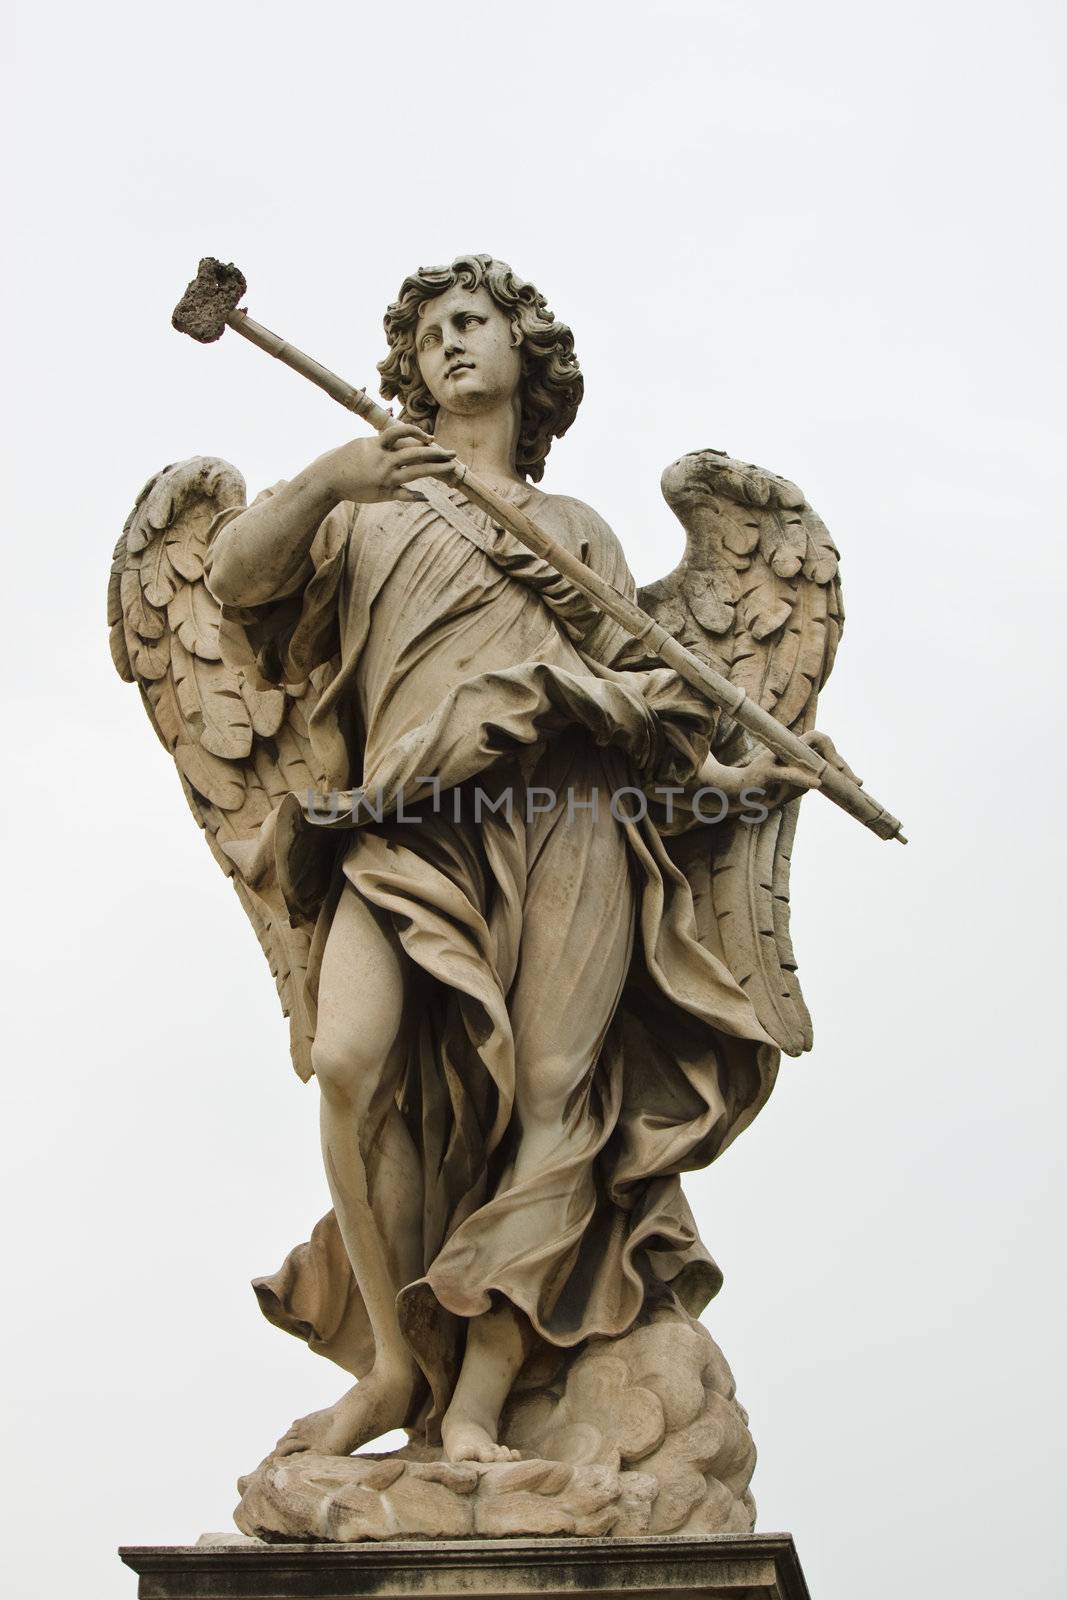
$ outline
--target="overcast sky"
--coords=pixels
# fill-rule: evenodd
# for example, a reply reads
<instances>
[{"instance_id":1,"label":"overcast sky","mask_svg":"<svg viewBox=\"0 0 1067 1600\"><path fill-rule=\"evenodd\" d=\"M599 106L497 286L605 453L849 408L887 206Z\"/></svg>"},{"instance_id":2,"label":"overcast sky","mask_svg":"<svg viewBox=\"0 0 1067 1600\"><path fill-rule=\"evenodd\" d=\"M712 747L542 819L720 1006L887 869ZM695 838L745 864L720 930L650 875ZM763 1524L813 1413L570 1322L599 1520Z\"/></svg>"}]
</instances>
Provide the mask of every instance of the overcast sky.
<instances>
[{"instance_id":1,"label":"overcast sky","mask_svg":"<svg viewBox=\"0 0 1067 1600\"><path fill-rule=\"evenodd\" d=\"M817 1037L813 1055L788 1064L761 1119L688 1193L727 1283L705 1319L732 1364L757 1442L759 1527L793 1532L815 1600L1044 1597L1062 1590L1063 1400L1063 631L1064 627L1063 16L1056 4L760 0L641 4L121 4L21 6L4 112L15 234L2 308L8 371L5 716L5 1353L4 1552L22 1600L72 1593L131 1600L136 1582L112 1553L118 1543L184 1542L229 1525L238 1473L251 1469L290 1420L339 1393L336 1371L261 1319L247 1280L275 1268L326 1207L314 1091L293 1076L271 979L238 904L189 817L173 768L107 656L103 593L112 546L146 476L194 452L227 457L255 489L293 471L352 431L341 409L232 336L205 350L171 332L169 310L205 252L241 264L253 314L359 383L375 377L384 307L413 267L481 249L508 258L574 327L588 395L573 432L554 449L544 487L586 499L614 525L642 582L675 565L682 535L657 493L660 470L685 448L722 447L799 481L841 545L849 623L819 721L911 836L909 848L881 843L815 796L805 803L795 861L794 934Z\"/></svg>"}]
</instances>

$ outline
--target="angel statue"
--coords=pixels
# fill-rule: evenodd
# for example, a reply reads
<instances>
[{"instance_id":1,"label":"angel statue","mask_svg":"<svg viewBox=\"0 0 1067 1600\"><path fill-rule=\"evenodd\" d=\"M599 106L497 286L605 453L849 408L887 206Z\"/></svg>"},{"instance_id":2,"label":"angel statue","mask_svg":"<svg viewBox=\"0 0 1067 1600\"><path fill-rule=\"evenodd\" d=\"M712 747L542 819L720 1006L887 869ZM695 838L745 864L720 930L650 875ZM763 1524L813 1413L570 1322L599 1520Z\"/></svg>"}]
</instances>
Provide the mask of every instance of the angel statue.
<instances>
[{"instance_id":1,"label":"angel statue","mask_svg":"<svg viewBox=\"0 0 1067 1600\"><path fill-rule=\"evenodd\" d=\"M573 424L584 390L572 335L533 285L487 254L410 275L386 313L380 392L402 408L386 431L333 449L247 504L241 475L218 458L167 466L142 490L117 546L110 589L111 640L118 673L136 685L215 858L231 879L271 965L290 1024L294 1068L320 1088L322 1151L333 1210L255 1291L265 1315L355 1378L332 1406L294 1421L244 1488L238 1523L248 1532L356 1539L399 1533L717 1531L752 1527L752 1442L723 1357L696 1318L722 1283L682 1192L681 1175L714 1161L767 1102L781 1058L812 1044L788 930L789 862L801 793L820 781L807 767L772 756L449 481L461 460L619 592L639 598L618 538L589 505L539 488L552 442ZM791 482L706 448L668 466L662 491L687 532L680 566L639 595L667 630L845 772L813 721L844 621L836 551L823 525ZM393 1428L408 1429L410 1445L387 1456L352 1454Z\"/></svg>"}]
</instances>

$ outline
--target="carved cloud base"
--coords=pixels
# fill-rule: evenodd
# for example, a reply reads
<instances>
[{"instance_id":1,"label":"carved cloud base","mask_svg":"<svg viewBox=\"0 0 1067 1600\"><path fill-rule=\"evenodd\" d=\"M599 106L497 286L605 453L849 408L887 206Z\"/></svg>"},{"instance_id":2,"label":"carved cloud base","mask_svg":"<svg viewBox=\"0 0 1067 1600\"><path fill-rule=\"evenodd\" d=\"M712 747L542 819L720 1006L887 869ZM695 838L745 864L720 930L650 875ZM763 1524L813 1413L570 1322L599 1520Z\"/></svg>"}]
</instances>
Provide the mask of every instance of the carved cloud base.
<instances>
[{"instance_id":1,"label":"carved cloud base","mask_svg":"<svg viewBox=\"0 0 1067 1600\"><path fill-rule=\"evenodd\" d=\"M748 1489L756 1454L728 1366L706 1329L682 1313L661 1312L619 1340L593 1339L578 1354L553 1352L554 1370L532 1369L504 1412L500 1437L524 1459L490 1465L450 1464L439 1451L411 1446L389 1456L328 1457L309 1453L267 1460L239 1484L242 1497L234 1518L242 1533L269 1540L328 1540L349 1543L413 1538L632 1537L645 1535L749 1533L754 1525L755 1507Z\"/></svg>"},{"instance_id":2,"label":"carved cloud base","mask_svg":"<svg viewBox=\"0 0 1067 1600\"><path fill-rule=\"evenodd\" d=\"M536 1460L483 1465L404 1461L395 1457L327 1457L308 1454L265 1463L243 1483L243 1498L234 1519L245 1532L274 1540L280 1537L348 1542L396 1539L543 1536L637 1535L648 1531L655 1481L643 1475Z\"/></svg>"}]
</instances>

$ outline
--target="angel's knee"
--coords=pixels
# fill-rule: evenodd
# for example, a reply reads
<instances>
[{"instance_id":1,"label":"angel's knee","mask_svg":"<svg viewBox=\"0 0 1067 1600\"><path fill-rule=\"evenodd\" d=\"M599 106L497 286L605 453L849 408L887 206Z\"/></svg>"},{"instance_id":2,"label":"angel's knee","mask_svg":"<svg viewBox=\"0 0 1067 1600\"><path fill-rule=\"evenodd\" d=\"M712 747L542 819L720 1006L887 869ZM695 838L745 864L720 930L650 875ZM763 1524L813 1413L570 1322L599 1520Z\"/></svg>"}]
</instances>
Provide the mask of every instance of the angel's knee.
<instances>
[{"instance_id":1,"label":"angel's knee","mask_svg":"<svg viewBox=\"0 0 1067 1600\"><path fill-rule=\"evenodd\" d=\"M579 1063L564 1053L545 1051L536 1054L532 1059L518 1062L516 1089L516 1108L524 1131L531 1133L536 1129L546 1134L562 1128L578 1082L584 1075Z\"/></svg>"},{"instance_id":2,"label":"angel's knee","mask_svg":"<svg viewBox=\"0 0 1067 1600\"><path fill-rule=\"evenodd\" d=\"M355 1038L343 1040L327 1037L315 1039L311 1053L312 1067L323 1097L333 1106L349 1111L363 1121L369 1116L376 1099L380 1097L384 1063Z\"/></svg>"}]
</instances>

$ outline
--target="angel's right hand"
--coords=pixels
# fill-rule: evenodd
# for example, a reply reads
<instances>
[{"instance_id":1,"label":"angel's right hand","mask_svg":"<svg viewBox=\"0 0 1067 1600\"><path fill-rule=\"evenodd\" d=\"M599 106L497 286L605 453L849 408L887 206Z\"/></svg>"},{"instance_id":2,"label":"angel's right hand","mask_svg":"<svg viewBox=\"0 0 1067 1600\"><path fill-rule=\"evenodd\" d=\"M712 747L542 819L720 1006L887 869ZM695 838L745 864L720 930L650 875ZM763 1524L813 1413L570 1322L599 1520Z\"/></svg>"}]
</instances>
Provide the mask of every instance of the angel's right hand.
<instances>
[{"instance_id":1,"label":"angel's right hand","mask_svg":"<svg viewBox=\"0 0 1067 1600\"><path fill-rule=\"evenodd\" d=\"M359 504L380 502L405 497L404 485L423 476L446 477L452 469L456 454L433 442L422 430L411 424L397 423L385 429L379 436L354 440L323 456L318 464L334 498Z\"/></svg>"}]
</instances>

